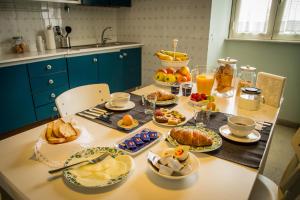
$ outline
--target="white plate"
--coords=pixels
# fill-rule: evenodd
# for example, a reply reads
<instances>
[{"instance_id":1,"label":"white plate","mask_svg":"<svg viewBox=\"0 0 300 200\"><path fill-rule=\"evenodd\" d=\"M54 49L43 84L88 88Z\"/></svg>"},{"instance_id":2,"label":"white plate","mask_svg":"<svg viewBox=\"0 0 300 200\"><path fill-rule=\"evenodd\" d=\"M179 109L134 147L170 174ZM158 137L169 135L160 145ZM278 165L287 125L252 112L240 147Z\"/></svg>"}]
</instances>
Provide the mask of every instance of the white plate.
<instances>
[{"instance_id":1,"label":"white plate","mask_svg":"<svg viewBox=\"0 0 300 200\"><path fill-rule=\"evenodd\" d=\"M127 105L123 107L121 107L111 106L109 102L108 101L105 105L105 109L106 108L110 110L118 111L122 111L131 109L135 107L135 103L131 101L129 101Z\"/></svg>"},{"instance_id":2,"label":"white plate","mask_svg":"<svg viewBox=\"0 0 300 200\"><path fill-rule=\"evenodd\" d=\"M196 106L201 107L206 105L210 102L207 100L199 101L197 102L190 99L189 98L189 102L188 100L189 104L193 105L191 106Z\"/></svg>"},{"instance_id":3,"label":"white plate","mask_svg":"<svg viewBox=\"0 0 300 200\"><path fill-rule=\"evenodd\" d=\"M179 68L185 66L187 66L189 62L189 60L181 61L174 61L160 60L161 61L161 65L165 67L170 67Z\"/></svg>"},{"instance_id":4,"label":"white plate","mask_svg":"<svg viewBox=\"0 0 300 200\"><path fill-rule=\"evenodd\" d=\"M172 176L166 175L159 173L159 172L152 164L147 158L147 161L148 165L153 172L158 175L162 177L167 179L176 180L183 179L189 176L190 176L196 172L198 172L197 171L199 167L199 160L193 153L189 152L189 156L187 162L190 162L192 169L192 170L189 174L180 176Z\"/></svg>"},{"instance_id":5,"label":"white plate","mask_svg":"<svg viewBox=\"0 0 300 200\"><path fill-rule=\"evenodd\" d=\"M189 152L208 152L213 151L221 147L222 145L222 139L219 134L209 129L201 127L189 126L183 126L190 129L198 129L205 133L207 135L212 139L212 145L210 146L204 146L198 147L190 146ZM176 140L172 138L169 131L166 138L169 143L177 147L181 145Z\"/></svg>"},{"instance_id":6,"label":"white plate","mask_svg":"<svg viewBox=\"0 0 300 200\"><path fill-rule=\"evenodd\" d=\"M179 97L175 95L174 99L163 101L156 101L156 105L162 106L171 105L177 103L179 98L177 98ZM148 100L146 95L145 99Z\"/></svg>"},{"instance_id":7,"label":"white plate","mask_svg":"<svg viewBox=\"0 0 300 200\"><path fill-rule=\"evenodd\" d=\"M259 141L261 137L260 133L258 131L254 130L247 136L245 137L238 137L232 134L229 129L228 125L223 125L223 126L219 128L220 134L224 137L228 139L236 142L245 143L253 143Z\"/></svg>"},{"instance_id":8,"label":"white plate","mask_svg":"<svg viewBox=\"0 0 300 200\"><path fill-rule=\"evenodd\" d=\"M115 184L127 178L129 175L134 169L134 161L130 156L130 168L126 169L126 172L117 176L118 177L111 178L111 177L107 179L99 181L92 179L83 177L79 177L75 175L73 169L68 169L63 171L64 178L66 182L77 187L84 188L99 188ZM113 157L125 154L121 151L116 149L117 148L103 147L93 147L95 148L91 148L85 149L74 154L65 161L65 165L69 165L73 163L79 162L85 160L90 160L95 158L101 155L106 152L107 152ZM94 181L98 181L95 184Z\"/></svg>"},{"instance_id":9,"label":"white plate","mask_svg":"<svg viewBox=\"0 0 300 200\"><path fill-rule=\"evenodd\" d=\"M152 120L154 124L168 127L175 127L185 125L183 124L188 123L186 122L188 121L186 117L185 121L182 122L176 125L171 125L167 123L160 123L155 120L154 116L153 115Z\"/></svg>"},{"instance_id":10,"label":"white plate","mask_svg":"<svg viewBox=\"0 0 300 200\"><path fill-rule=\"evenodd\" d=\"M56 168L61 167L64 165L65 160L77 151L85 148L90 147L94 139L84 127L77 127L80 131L80 135L77 139L70 142L59 144L49 144L45 138L45 136L46 128L45 128L40 137L36 143L34 147L34 152L37 159L38 160L43 163L50 167Z\"/></svg>"}]
</instances>

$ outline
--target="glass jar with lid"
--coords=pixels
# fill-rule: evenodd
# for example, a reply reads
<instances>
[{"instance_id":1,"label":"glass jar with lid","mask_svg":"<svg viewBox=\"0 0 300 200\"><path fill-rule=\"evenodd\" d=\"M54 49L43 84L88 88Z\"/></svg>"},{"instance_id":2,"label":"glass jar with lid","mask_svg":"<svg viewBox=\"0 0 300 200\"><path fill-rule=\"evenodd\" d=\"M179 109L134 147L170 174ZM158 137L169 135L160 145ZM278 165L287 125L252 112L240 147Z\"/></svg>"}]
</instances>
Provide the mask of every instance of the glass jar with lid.
<instances>
[{"instance_id":1,"label":"glass jar with lid","mask_svg":"<svg viewBox=\"0 0 300 200\"><path fill-rule=\"evenodd\" d=\"M26 46L25 41L24 41L22 36L16 36L12 38L12 48L15 53L24 53L26 48Z\"/></svg>"},{"instance_id":2,"label":"glass jar with lid","mask_svg":"<svg viewBox=\"0 0 300 200\"><path fill-rule=\"evenodd\" d=\"M236 66L237 60L229 57L225 58L218 59L218 67L215 74L215 79L216 83L214 91L215 91L214 94L218 96L225 97L232 97L234 94L234 80L236 76Z\"/></svg>"},{"instance_id":3,"label":"glass jar with lid","mask_svg":"<svg viewBox=\"0 0 300 200\"><path fill-rule=\"evenodd\" d=\"M256 68L248 65L246 66L242 66L240 67L240 71L238 77L238 83L236 93L237 91L237 97L240 93L241 88L246 87L253 87L255 86L256 78Z\"/></svg>"},{"instance_id":4,"label":"glass jar with lid","mask_svg":"<svg viewBox=\"0 0 300 200\"><path fill-rule=\"evenodd\" d=\"M257 88L253 87L243 87L242 89L241 87L241 92L239 96L238 103L238 107L247 110L254 111L259 109L261 101L262 102L264 102L264 99L262 95L261 94L261 90Z\"/></svg>"}]
</instances>

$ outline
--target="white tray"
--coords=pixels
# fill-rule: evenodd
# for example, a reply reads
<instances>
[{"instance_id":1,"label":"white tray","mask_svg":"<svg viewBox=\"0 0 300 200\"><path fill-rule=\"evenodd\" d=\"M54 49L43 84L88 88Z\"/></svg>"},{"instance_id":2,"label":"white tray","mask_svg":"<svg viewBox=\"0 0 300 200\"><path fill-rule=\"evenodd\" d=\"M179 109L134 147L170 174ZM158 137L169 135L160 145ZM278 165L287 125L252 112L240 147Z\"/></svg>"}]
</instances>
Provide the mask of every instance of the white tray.
<instances>
[{"instance_id":1,"label":"white tray","mask_svg":"<svg viewBox=\"0 0 300 200\"><path fill-rule=\"evenodd\" d=\"M163 134L159 132L152 129L150 129L146 128L150 131L157 132L158 138L142 148L135 152L130 152L130 151L119 148L119 146L118 145L122 143L126 140L133 137L135 135L139 133L143 130L145 129L141 129L132 133L129 134L125 137L116 143L115 142L115 147L118 148L118 149L123 151L129 155L134 156L140 153L157 143L163 138Z\"/></svg>"}]
</instances>

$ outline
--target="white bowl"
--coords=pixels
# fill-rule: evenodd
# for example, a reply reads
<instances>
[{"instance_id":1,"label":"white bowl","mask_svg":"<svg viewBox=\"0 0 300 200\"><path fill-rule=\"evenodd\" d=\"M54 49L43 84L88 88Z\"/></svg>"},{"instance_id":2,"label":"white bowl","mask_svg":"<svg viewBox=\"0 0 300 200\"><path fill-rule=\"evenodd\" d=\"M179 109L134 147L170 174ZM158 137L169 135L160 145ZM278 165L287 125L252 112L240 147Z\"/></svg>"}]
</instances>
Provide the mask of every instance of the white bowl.
<instances>
[{"instance_id":1,"label":"white bowl","mask_svg":"<svg viewBox=\"0 0 300 200\"><path fill-rule=\"evenodd\" d=\"M161 65L165 67L170 67L179 68L185 66L187 66L189 62L189 60L181 61L174 61L160 60L161 61Z\"/></svg>"},{"instance_id":2,"label":"white bowl","mask_svg":"<svg viewBox=\"0 0 300 200\"><path fill-rule=\"evenodd\" d=\"M130 95L129 93L121 92L115 92L117 93L113 93L112 92L111 97L109 101L111 106L122 107L124 107L129 103L130 99Z\"/></svg>"},{"instance_id":3,"label":"white bowl","mask_svg":"<svg viewBox=\"0 0 300 200\"><path fill-rule=\"evenodd\" d=\"M250 118L239 116L228 117L228 125L230 130L233 135L240 137L245 137L250 134L253 129L254 131L255 125L255 121Z\"/></svg>"}]
</instances>

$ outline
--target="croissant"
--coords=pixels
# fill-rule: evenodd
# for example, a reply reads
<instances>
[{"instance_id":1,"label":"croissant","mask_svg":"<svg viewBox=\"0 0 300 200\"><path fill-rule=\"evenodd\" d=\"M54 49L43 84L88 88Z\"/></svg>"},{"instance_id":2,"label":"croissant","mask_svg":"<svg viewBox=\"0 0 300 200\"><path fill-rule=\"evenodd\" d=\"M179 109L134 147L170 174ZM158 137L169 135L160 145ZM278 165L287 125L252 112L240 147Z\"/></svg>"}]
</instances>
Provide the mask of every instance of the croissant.
<instances>
[{"instance_id":1,"label":"croissant","mask_svg":"<svg viewBox=\"0 0 300 200\"><path fill-rule=\"evenodd\" d=\"M152 93L148 95L150 97L156 95L157 97L157 101L162 101L171 100L175 98L175 95L168 93L164 91L158 91L153 93Z\"/></svg>"},{"instance_id":2,"label":"croissant","mask_svg":"<svg viewBox=\"0 0 300 200\"><path fill-rule=\"evenodd\" d=\"M199 130L194 129L176 128L172 128L170 132L170 136L174 139L179 143L183 145L195 146L199 147L200 146L208 146L212 145L212 139L207 136L204 134Z\"/></svg>"}]
</instances>

